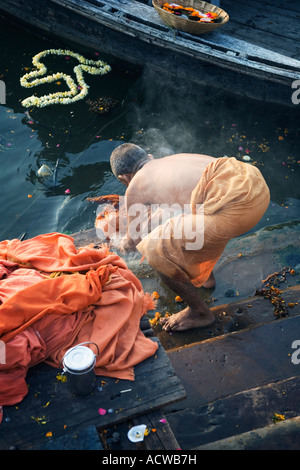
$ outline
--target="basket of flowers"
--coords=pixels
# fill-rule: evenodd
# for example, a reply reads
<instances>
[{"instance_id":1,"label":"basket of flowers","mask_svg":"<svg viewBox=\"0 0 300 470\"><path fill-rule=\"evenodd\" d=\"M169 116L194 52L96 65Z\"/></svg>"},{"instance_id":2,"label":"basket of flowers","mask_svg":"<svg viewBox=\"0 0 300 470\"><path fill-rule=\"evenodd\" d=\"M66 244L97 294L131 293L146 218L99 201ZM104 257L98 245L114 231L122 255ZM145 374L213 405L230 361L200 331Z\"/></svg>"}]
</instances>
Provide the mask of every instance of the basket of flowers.
<instances>
[{"instance_id":1,"label":"basket of flowers","mask_svg":"<svg viewBox=\"0 0 300 470\"><path fill-rule=\"evenodd\" d=\"M182 31L197 35L212 31L226 23L229 19L229 15L222 9L212 4L198 0L179 0L181 4L173 3L169 3L164 0L152 0L152 4L163 21L169 26Z\"/></svg>"}]
</instances>

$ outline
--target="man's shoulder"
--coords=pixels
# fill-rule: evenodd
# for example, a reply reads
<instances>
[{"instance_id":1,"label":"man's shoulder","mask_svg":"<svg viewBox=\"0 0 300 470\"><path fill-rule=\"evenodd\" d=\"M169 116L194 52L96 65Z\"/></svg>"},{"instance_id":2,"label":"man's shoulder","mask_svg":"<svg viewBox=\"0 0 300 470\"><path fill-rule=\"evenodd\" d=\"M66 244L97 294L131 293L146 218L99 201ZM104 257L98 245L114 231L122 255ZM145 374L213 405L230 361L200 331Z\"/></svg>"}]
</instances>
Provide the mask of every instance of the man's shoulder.
<instances>
[{"instance_id":1,"label":"man's shoulder","mask_svg":"<svg viewBox=\"0 0 300 470\"><path fill-rule=\"evenodd\" d=\"M135 174L126 190L125 195L128 198L133 198L137 199L138 196L139 200L147 190L149 186L149 181L147 175L147 173L143 175L142 169Z\"/></svg>"}]
</instances>

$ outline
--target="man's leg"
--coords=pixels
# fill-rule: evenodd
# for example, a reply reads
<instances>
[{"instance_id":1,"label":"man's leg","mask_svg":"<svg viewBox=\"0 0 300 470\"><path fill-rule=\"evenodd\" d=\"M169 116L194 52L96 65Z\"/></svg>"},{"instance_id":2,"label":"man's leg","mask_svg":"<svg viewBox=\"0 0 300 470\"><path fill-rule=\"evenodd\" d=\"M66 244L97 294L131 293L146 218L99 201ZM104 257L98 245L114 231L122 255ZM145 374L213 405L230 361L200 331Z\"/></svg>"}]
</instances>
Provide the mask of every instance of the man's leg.
<instances>
[{"instance_id":1,"label":"man's leg","mask_svg":"<svg viewBox=\"0 0 300 470\"><path fill-rule=\"evenodd\" d=\"M198 327L204 327L210 325L215 321L215 317L207 305L201 298L198 293L196 288L190 283L183 282L172 279L160 274L163 282L185 301L188 306L187 308L165 319L162 319L163 329L167 331L180 331Z\"/></svg>"}]
</instances>

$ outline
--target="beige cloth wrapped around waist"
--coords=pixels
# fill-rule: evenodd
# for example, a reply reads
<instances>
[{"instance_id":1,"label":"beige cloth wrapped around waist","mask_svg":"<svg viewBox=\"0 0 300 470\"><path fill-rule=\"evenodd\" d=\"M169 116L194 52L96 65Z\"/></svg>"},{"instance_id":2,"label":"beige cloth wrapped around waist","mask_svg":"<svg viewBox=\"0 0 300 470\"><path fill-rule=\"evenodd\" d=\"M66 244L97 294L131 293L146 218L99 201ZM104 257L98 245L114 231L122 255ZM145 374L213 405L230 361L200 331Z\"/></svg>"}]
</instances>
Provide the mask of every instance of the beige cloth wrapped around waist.
<instances>
[{"instance_id":1,"label":"beige cloth wrapped around waist","mask_svg":"<svg viewBox=\"0 0 300 470\"><path fill-rule=\"evenodd\" d=\"M260 171L253 165L241 162L234 158L223 157L217 159L206 167L198 183L192 192L190 202L190 215L182 214L168 220L154 229L138 244L137 248L153 268L168 277L185 282L192 282L196 287L200 287L208 278L229 240L246 232L257 224L267 209L270 201L270 194L269 189ZM183 228L181 237L178 236L178 226L186 224L194 229L190 231ZM197 234L195 238L195 226Z\"/></svg>"}]
</instances>

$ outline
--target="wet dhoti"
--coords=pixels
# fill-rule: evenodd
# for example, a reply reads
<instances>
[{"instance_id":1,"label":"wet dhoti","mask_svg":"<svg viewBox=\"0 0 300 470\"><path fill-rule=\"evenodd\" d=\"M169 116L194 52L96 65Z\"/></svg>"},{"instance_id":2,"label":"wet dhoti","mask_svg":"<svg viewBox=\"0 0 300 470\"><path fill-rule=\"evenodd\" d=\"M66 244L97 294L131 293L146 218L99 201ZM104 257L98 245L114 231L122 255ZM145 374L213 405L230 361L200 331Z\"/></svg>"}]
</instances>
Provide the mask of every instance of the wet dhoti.
<instances>
[{"instance_id":1,"label":"wet dhoti","mask_svg":"<svg viewBox=\"0 0 300 470\"><path fill-rule=\"evenodd\" d=\"M189 212L182 213L171 218L151 231L136 247L139 251L148 261L153 268L168 277L186 282L192 282L196 287L200 287L209 277L214 267L224 250L229 240L245 233L257 224L267 209L270 201L270 195L268 187L259 169L252 165L238 161L237 159L224 157L217 159L206 167L188 202Z\"/></svg>"}]
</instances>

